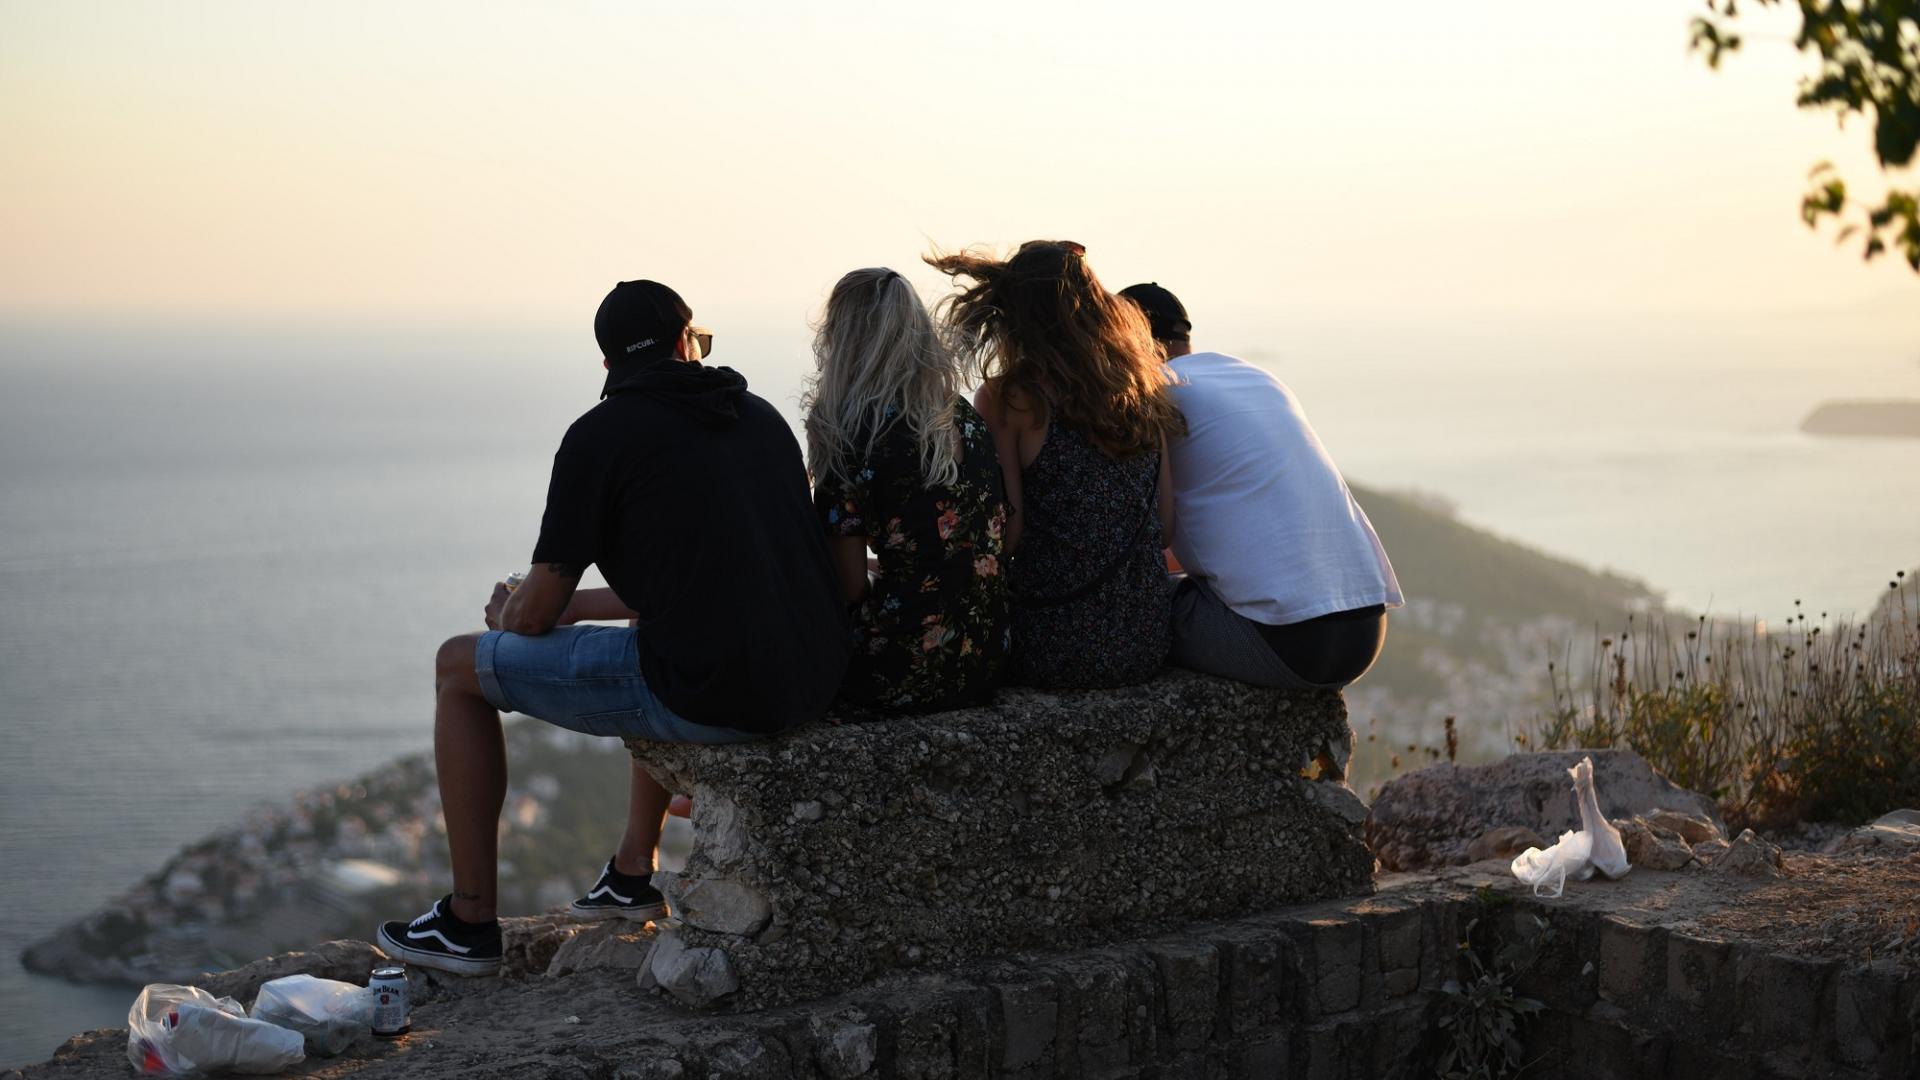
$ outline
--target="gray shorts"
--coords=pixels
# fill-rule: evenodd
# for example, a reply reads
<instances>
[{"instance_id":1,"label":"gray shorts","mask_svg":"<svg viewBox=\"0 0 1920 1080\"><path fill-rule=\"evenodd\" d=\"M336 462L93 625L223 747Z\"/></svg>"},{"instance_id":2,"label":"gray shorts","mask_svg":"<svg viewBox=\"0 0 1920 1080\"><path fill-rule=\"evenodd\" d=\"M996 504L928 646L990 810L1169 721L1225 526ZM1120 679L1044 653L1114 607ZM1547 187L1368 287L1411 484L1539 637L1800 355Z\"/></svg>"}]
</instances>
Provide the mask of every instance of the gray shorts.
<instances>
[{"instance_id":1,"label":"gray shorts","mask_svg":"<svg viewBox=\"0 0 1920 1080\"><path fill-rule=\"evenodd\" d=\"M1188 575L1179 577L1173 600L1173 643L1170 661L1180 666L1267 688L1298 690L1337 689L1350 684L1362 676L1378 654L1379 636L1385 635L1382 623L1370 649L1349 666L1350 676L1331 682L1314 682L1302 677L1278 655L1266 636L1270 629L1233 611L1204 578ZM1367 634L1358 635L1363 643Z\"/></svg>"}]
</instances>

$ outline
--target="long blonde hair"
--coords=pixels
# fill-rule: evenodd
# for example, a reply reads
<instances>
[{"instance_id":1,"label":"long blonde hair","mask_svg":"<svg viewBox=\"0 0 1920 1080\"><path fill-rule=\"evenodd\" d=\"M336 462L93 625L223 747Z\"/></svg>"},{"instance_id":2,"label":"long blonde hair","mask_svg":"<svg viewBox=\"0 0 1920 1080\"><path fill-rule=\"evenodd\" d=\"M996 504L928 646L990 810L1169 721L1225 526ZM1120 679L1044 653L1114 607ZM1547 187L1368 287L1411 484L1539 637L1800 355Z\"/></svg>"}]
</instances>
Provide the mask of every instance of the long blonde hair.
<instances>
[{"instance_id":1,"label":"long blonde hair","mask_svg":"<svg viewBox=\"0 0 1920 1080\"><path fill-rule=\"evenodd\" d=\"M865 267L842 276L830 294L812 346L817 367L803 396L809 467L815 481L845 485L891 423L906 423L917 444L923 482L928 486L944 486L958 480L958 436L954 409L961 382L958 367L912 285L893 269Z\"/></svg>"}]
</instances>

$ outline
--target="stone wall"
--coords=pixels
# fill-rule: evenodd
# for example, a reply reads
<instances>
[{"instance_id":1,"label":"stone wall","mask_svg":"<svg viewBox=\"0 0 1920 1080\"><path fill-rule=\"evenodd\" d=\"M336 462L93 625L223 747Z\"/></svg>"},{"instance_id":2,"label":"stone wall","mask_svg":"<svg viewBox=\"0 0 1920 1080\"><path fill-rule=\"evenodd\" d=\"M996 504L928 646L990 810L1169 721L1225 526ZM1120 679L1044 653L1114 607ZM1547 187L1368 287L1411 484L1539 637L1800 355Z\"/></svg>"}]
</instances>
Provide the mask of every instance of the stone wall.
<instances>
[{"instance_id":1,"label":"stone wall","mask_svg":"<svg viewBox=\"0 0 1920 1080\"><path fill-rule=\"evenodd\" d=\"M1184 672L1171 672L1142 687L1072 695L1008 690L994 707L867 723L821 724L763 743L715 746L630 742L634 755L671 789L692 795L694 840L685 871L656 878L679 917L661 933L649 970L661 986L687 1004L753 1007L835 993L893 971L946 971L965 961L1026 948L1086 946L1189 920L1233 916L1318 898L1368 893L1373 859L1359 837L1365 808L1339 778L1353 739L1339 694L1285 694ZM1324 779L1303 780L1302 769L1320 759Z\"/></svg>"},{"instance_id":2,"label":"stone wall","mask_svg":"<svg viewBox=\"0 0 1920 1080\"><path fill-rule=\"evenodd\" d=\"M1560 901L1537 900L1496 865L1486 863L1433 873L1387 875L1369 897L1316 902L1070 953L1026 953L966 966L955 974L891 978L824 1001L739 1015L658 1013L619 1049L569 1062L584 1076L689 1080L870 1077L897 1080L1393 1080L1431 1077L1448 1044L1449 981L1472 978L1460 948L1471 932L1482 956L1505 968L1516 951L1536 956L1512 987L1546 1006L1520 1030L1528 1075L1575 1080L1664 1080L1668 1078L1903 1080L1920 1074L1920 957L1803 949L1718 925L1729 910L1775 905L1765 887L1706 873L1639 870L1619 882L1576 883ZM1800 856L1789 868L1803 884L1835 868L1818 857ZM1869 860L1853 860L1831 889L1857 885L1878 873Z\"/></svg>"},{"instance_id":3,"label":"stone wall","mask_svg":"<svg viewBox=\"0 0 1920 1080\"><path fill-rule=\"evenodd\" d=\"M1536 901L1494 867L1484 864L1427 875L1394 875L1367 899L1322 902L1071 954L1029 955L977 966L954 977L892 980L815 1006L706 1021L657 1046L645 1064L629 1062L630 1077L883 1077L918 1080L1385 1080L1432 1076L1448 1041L1446 981L1470 976L1459 947L1474 923L1483 954L1497 956L1511 945L1537 944L1539 959L1514 988L1546 1005L1522 1030L1527 1075L1573 1080L1652 1080L1668 1078L1903 1080L1920 1074L1920 968L1908 959L1800 955L1672 917L1670 905L1713 889L1710 875L1635 871L1640 880L1581 887L1562 902Z\"/></svg>"},{"instance_id":4,"label":"stone wall","mask_svg":"<svg viewBox=\"0 0 1920 1080\"><path fill-rule=\"evenodd\" d=\"M1490 864L1426 874L1390 875L1369 898L1317 902L1074 952L1024 953L967 966L956 973L894 976L822 1001L743 1013L695 1012L634 988L647 932L627 924L580 924L557 918L508 920L508 968L501 979L466 979L413 971L414 1034L396 1042L361 1040L341 1058L310 1062L299 1071L360 1080L563 1077L590 1080L1385 1080L1431 1076L1448 1040L1446 981L1469 976L1459 946L1471 925L1486 956L1553 931L1516 990L1546 1003L1520 1030L1529 1075L1574 1080L1685 1078L1909 1078L1920 1072L1920 962L1910 956L1819 954L1710 926L1725 912L1762 895L1730 895L1718 875L1637 870L1621 882L1576 884L1561 902L1539 902ZM0 1080L110 1080L127 1075L125 1030L79 1035L47 1063ZM262 977L334 958L346 974L365 964L364 945L339 946L206 980L216 991L246 996ZM1817 875L1803 855L1788 864L1803 883Z\"/></svg>"}]
</instances>

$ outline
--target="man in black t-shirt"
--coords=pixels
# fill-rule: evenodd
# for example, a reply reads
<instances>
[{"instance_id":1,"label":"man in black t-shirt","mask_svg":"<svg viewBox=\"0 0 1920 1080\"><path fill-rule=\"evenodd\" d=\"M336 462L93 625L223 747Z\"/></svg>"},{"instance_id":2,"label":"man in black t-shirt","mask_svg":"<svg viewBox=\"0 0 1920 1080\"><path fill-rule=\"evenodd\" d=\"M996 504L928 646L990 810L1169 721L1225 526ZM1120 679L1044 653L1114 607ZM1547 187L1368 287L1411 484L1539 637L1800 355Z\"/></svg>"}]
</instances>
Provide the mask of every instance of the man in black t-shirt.
<instances>
[{"instance_id":1,"label":"man in black t-shirt","mask_svg":"<svg viewBox=\"0 0 1920 1080\"><path fill-rule=\"evenodd\" d=\"M378 931L381 948L406 962L464 974L496 972L502 952L496 915L497 827L507 781L499 711L517 711L587 734L710 744L763 738L821 716L836 692L849 655L849 636L822 530L814 514L800 450L786 422L731 369L700 364L712 336L692 326L690 309L670 287L644 279L616 285L596 314L595 331L608 373L601 402L571 425L555 457L545 512L530 572L516 590L498 584L486 609L487 633L457 636L442 645L437 662L435 750L455 891L412 922L387 922ZM643 920L665 913L648 879L669 793L634 764L626 833L596 883L572 908L580 917ZM598 565L610 588L576 590L587 566ZM628 626L577 625L586 620L627 620Z\"/></svg>"}]
</instances>

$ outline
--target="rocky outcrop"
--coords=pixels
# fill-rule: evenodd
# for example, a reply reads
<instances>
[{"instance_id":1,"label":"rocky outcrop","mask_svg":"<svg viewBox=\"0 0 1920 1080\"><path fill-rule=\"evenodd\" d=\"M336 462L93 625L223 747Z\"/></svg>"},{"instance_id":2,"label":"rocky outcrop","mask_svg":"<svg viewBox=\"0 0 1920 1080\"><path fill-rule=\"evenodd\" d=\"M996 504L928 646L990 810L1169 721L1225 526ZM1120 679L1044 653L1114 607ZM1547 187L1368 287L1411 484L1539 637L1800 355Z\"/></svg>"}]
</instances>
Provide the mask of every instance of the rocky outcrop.
<instances>
[{"instance_id":1,"label":"rocky outcrop","mask_svg":"<svg viewBox=\"0 0 1920 1080\"><path fill-rule=\"evenodd\" d=\"M445 845L438 835L439 801L431 755L416 754L354 778L293 794L285 804L251 809L241 822L185 846L157 871L105 905L61 927L23 952L22 963L29 970L76 981L126 984L191 982L198 972L334 938L364 935L381 920L423 908L444 892L449 877ZM511 911L538 911L576 895L611 851L624 818L625 792L605 782L610 769L621 770L619 745L524 718L506 724L505 737L513 770L500 832L500 859L514 869L501 877L500 908ZM685 837L670 826L665 845Z\"/></svg>"},{"instance_id":2,"label":"rocky outcrop","mask_svg":"<svg viewBox=\"0 0 1920 1080\"><path fill-rule=\"evenodd\" d=\"M1854 852L1887 855L1901 855L1920 851L1920 810L1905 809L1891 812L1869 824L1853 830L1836 838L1824 847L1827 852Z\"/></svg>"},{"instance_id":3,"label":"rocky outcrop","mask_svg":"<svg viewBox=\"0 0 1920 1080\"><path fill-rule=\"evenodd\" d=\"M1679 828L1703 836L1725 832L1713 800L1674 785L1631 750L1610 750L1519 753L1498 762L1482 766L1431 765L1387 782L1373 802L1365 827L1366 840L1386 870L1407 870L1466 864L1503 841L1510 847L1517 829L1551 840L1565 831L1582 827L1568 770L1583 757L1592 756L1595 786L1603 816L1615 820L1643 817L1669 831Z\"/></svg>"},{"instance_id":4,"label":"rocky outcrop","mask_svg":"<svg viewBox=\"0 0 1920 1080\"><path fill-rule=\"evenodd\" d=\"M641 978L687 1004L750 1007L818 997L891 973L950 970L963 962L1020 949L1085 946L1179 921L1234 916L1310 899L1367 893L1373 861L1359 838L1365 808L1339 778L1353 742L1342 700L1334 693L1291 694L1172 671L1144 686L1090 693L1003 692L994 707L867 723L820 724L766 742L718 746L630 742L635 757L674 790L692 794L693 845L684 871L656 877L678 917L664 926ZM1317 758L1322 780L1302 777Z\"/></svg>"},{"instance_id":5,"label":"rocky outcrop","mask_svg":"<svg viewBox=\"0 0 1920 1080\"><path fill-rule=\"evenodd\" d=\"M1681 870L1696 861L1692 847L1680 833L1662 824L1638 816L1613 822L1621 834L1629 866L1662 870Z\"/></svg>"},{"instance_id":6,"label":"rocky outcrop","mask_svg":"<svg viewBox=\"0 0 1920 1080\"><path fill-rule=\"evenodd\" d=\"M1760 838L1750 829L1745 829L1726 848L1711 860L1710 867L1717 872L1737 874L1747 877L1770 879L1781 876L1784 865L1782 851L1775 845Z\"/></svg>"}]
</instances>

